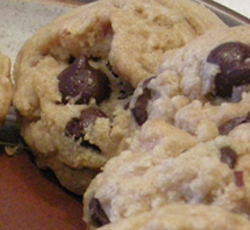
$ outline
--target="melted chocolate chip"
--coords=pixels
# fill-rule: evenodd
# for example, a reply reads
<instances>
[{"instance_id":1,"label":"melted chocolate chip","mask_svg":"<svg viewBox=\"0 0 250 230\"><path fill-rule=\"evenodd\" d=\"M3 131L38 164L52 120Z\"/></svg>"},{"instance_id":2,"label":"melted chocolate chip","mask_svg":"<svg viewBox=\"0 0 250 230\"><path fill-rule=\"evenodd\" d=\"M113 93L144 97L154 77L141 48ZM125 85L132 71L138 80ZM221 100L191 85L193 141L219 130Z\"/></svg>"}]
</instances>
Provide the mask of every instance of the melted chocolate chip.
<instances>
[{"instance_id":1,"label":"melted chocolate chip","mask_svg":"<svg viewBox=\"0 0 250 230\"><path fill-rule=\"evenodd\" d=\"M111 92L109 79L107 77L104 73L97 69L92 68L88 63L88 61L85 57L81 57L74 60L74 61L70 66L60 73L58 77L59 83L58 85L60 93L62 94L62 101L65 105L67 103L71 100L76 104L88 104L91 98L95 98L97 103L100 103L109 97Z\"/></svg>"},{"instance_id":2,"label":"melted chocolate chip","mask_svg":"<svg viewBox=\"0 0 250 230\"><path fill-rule=\"evenodd\" d=\"M223 98L228 98L232 97L233 87L248 84L250 83L250 47L242 43L238 42L227 42L217 47L211 51L207 58L207 61L214 64L219 64L221 72L215 76L215 81L216 95Z\"/></svg>"},{"instance_id":3,"label":"melted chocolate chip","mask_svg":"<svg viewBox=\"0 0 250 230\"><path fill-rule=\"evenodd\" d=\"M99 200L95 198L92 198L89 204L90 215L92 222L95 227L100 227L109 223L110 223L110 221L103 209L101 205Z\"/></svg>"},{"instance_id":4,"label":"melted chocolate chip","mask_svg":"<svg viewBox=\"0 0 250 230\"><path fill-rule=\"evenodd\" d=\"M229 147L224 147L220 149L221 156L220 157L221 162L222 162L228 165L230 169L233 169L235 166L237 162L237 155L235 151Z\"/></svg>"},{"instance_id":5,"label":"melted chocolate chip","mask_svg":"<svg viewBox=\"0 0 250 230\"><path fill-rule=\"evenodd\" d=\"M66 136L72 137L76 140L79 140L81 137L81 145L85 147L90 147L96 150L96 151L100 151L98 147L89 143L88 141L84 140L84 137L86 133L85 129L88 128L89 125L94 123L97 118L102 117L106 118L107 116L104 112L96 108L91 107L87 109L82 111L80 117L78 118L74 118L66 124L65 131Z\"/></svg>"},{"instance_id":6,"label":"melted chocolate chip","mask_svg":"<svg viewBox=\"0 0 250 230\"><path fill-rule=\"evenodd\" d=\"M245 117L237 117L232 119L228 121L223 124L218 128L220 135L228 135L231 130L232 130L239 125L245 123L250 122L250 113L247 113L249 114Z\"/></svg>"},{"instance_id":7,"label":"melted chocolate chip","mask_svg":"<svg viewBox=\"0 0 250 230\"><path fill-rule=\"evenodd\" d=\"M147 119L148 117L147 109L148 103L152 96L152 93L150 89L148 88L147 87L151 80L157 77L154 76L147 79L143 82L142 89L143 89L142 94L139 95L135 103L134 109L133 107L131 110L131 112L137 123L137 124L141 126Z\"/></svg>"}]
</instances>

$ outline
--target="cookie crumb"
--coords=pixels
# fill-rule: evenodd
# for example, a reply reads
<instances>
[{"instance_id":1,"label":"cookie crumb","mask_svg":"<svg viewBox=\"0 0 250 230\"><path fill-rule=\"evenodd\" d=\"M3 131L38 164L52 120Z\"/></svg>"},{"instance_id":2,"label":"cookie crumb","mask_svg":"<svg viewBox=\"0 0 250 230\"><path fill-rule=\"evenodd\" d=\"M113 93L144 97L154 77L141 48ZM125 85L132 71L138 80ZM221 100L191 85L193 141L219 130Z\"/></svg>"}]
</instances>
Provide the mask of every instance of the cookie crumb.
<instances>
[{"instance_id":1,"label":"cookie crumb","mask_svg":"<svg viewBox=\"0 0 250 230\"><path fill-rule=\"evenodd\" d=\"M18 147L16 145L15 147L5 146L4 149L6 153L8 156L12 156L16 154L17 152Z\"/></svg>"}]
</instances>

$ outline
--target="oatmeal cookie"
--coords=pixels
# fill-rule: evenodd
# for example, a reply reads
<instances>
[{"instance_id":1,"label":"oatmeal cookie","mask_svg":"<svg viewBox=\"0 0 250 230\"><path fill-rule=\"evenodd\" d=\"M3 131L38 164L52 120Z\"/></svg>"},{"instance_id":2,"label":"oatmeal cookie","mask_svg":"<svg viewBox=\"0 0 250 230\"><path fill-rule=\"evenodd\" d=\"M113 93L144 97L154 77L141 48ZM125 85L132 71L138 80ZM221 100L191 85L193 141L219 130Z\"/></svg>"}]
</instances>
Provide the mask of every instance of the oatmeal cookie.
<instances>
[{"instance_id":1,"label":"oatmeal cookie","mask_svg":"<svg viewBox=\"0 0 250 230\"><path fill-rule=\"evenodd\" d=\"M154 72L163 54L166 50L182 46L200 35L195 27L176 9L169 8L156 1L148 0L139 1L135 0L110 1L100 1L84 5L56 19L41 29L25 43L18 55L15 65L14 74L16 85L14 99L14 104L18 111L20 124L21 134L36 156L39 167L49 167L54 170L63 185L72 191L81 194L91 179L105 163L108 159L119 153L118 148L119 144L129 129L129 112L126 108L134 89L139 82ZM227 27L211 12L211 20L208 14L205 21L212 21L207 28L218 27ZM62 175L65 167L65 177ZM75 188L76 184L82 185ZM190 9L190 13L195 9Z\"/></svg>"},{"instance_id":2,"label":"oatmeal cookie","mask_svg":"<svg viewBox=\"0 0 250 230\"><path fill-rule=\"evenodd\" d=\"M197 143L197 139L193 136L184 131L173 126L161 120L148 120L142 126L142 131L135 139L131 145L133 149L124 151L120 155L110 159L104 167L103 172L97 175L91 183L84 196L84 220L91 226L103 225L109 222L114 222L149 211L156 210L160 207L174 203L201 204L220 207L224 209L250 218L250 168L249 164L250 156L250 146L249 142L250 134L250 123L248 122L237 125L228 135L223 135L219 136L213 140L205 143L201 142ZM164 132L155 129L157 121L159 127L166 127ZM147 134L147 130L152 130L153 133ZM138 142L142 143L139 149ZM103 215L100 215L100 209ZM147 135L151 135L148 139Z\"/></svg>"},{"instance_id":3,"label":"oatmeal cookie","mask_svg":"<svg viewBox=\"0 0 250 230\"><path fill-rule=\"evenodd\" d=\"M147 79L139 85L135 92L130 106L133 120L135 125L140 126L148 119L161 119L182 129L198 137L199 141L207 141L212 139L221 134L225 134L230 131L229 125L233 129L233 123L246 120L250 109L249 77L250 71L250 39L248 39L250 34L250 25L236 27L210 31L181 48L167 51L156 75Z\"/></svg>"},{"instance_id":4,"label":"oatmeal cookie","mask_svg":"<svg viewBox=\"0 0 250 230\"><path fill-rule=\"evenodd\" d=\"M220 229L227 230L248 230L250 227L250 222L245 218L239 215L228 212L220 208L216 207L201 205L196 205L176 204L162 207L153 211L144 213L140 215L119 221L105 226L98 229L103 230L115 230L117 229L122 230L141 229L139 230L161 229L184 230L216 230Z\"/></svg>"}]
</instances>

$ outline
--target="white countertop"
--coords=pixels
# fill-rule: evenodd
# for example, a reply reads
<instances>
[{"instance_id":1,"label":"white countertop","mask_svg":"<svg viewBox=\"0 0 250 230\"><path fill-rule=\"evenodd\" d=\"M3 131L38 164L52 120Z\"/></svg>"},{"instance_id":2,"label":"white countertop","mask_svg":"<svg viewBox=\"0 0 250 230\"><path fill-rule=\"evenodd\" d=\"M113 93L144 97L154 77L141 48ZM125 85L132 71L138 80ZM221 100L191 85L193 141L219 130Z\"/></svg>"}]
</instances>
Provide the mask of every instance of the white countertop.
<instances>
[{"instance_id":1,"label":"white countertop","mask_svg":"<svg viewBox=\"0 0 250 230\"><path fill-rule=\"evenodd\" d=\"M213 0L213 1L225 6L245 16L249 18L250 18L250 0Z\"/></svg>"}]
</instances>

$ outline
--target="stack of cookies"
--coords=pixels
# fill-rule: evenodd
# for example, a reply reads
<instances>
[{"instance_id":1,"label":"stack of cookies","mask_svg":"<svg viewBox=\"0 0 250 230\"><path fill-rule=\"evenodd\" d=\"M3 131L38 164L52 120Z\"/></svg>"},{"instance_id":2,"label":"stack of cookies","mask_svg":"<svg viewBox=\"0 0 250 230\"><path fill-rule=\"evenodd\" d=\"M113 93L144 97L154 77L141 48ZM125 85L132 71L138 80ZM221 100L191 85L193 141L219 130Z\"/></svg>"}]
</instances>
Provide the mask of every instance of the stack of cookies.
<instances>
[{"instance_id":1,"label":"stack of cookies","mask_svg":"<svg viewBox=\"0 0 250 230\"><path fill-rule=\"evenodd\" d=\"M123 0L119 1L103 0L79 7L53 21L41 29L24 44L17 57L14 72L15 86L14 104L19 114L19 121L22 135L36 157L37 163L40 168L51 168L64 186L75 193L82 194L90 182L109 159L121 152L121 144L130 131L130 117L129 102L137 85L142 81L156 72L164 53L168 50L182 47L211 28L226 28L225 24L212 13L202 6L186 0L177 1L133 0Z\"/></svg>"},{"instance_id":2,"label":"stack of cookies","mask_svg":"<svg viewBox=\"0 0 250 230\"><path fill-rule=\"evenodd\" d=\"M43 169L51 168L64 187L77 194L84 195L84 220L90 229L170 229L181 230L250 229L250 167L248 163L250 159L250 92L250 25L229 28L213 13L202 5L191 0L101 0L81 6L56 19L42 28L23 45L17 57L14 68L15 89L13 103L17 111L21 135L34 154L38 167Z\"/></svg>"}]
</instances>

